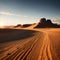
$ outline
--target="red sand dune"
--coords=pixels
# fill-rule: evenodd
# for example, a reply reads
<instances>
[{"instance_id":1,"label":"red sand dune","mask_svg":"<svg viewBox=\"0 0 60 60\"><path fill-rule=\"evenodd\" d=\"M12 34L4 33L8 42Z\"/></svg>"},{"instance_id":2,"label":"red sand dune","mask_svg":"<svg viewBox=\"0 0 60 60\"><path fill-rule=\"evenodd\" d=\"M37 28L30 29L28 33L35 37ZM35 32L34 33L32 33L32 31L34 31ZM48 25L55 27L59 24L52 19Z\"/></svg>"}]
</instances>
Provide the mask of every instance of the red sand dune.
<instances>
[{"instance_id":1,"label":"red sand dune","mask_svg":"<svg viewBox=\"0 0 60 60\"><path fill-rule=\"evenodd\" d=\"M0 42L0 60L60 60L60 29L56 29L52 28L48 29L47 28L45 29L32 29L28 30L28 29L23 30L25 29L21 30L20 29L18 30L19 29L14 30L14 28L11 32L11 30L8 30L8 33L4 30L5 33L1 33L1 31L0 34L3 34L1 35L0 36L0 39L1 37ZM4 40L7 39L7 38L9 39L5 42ZM1 39L4 41L1 42ZM11 41L9 40L11 37ZM19 38L14 38L17 37ZM4 39L2 39L3 37Z\"/></svg>"}]
</instances>

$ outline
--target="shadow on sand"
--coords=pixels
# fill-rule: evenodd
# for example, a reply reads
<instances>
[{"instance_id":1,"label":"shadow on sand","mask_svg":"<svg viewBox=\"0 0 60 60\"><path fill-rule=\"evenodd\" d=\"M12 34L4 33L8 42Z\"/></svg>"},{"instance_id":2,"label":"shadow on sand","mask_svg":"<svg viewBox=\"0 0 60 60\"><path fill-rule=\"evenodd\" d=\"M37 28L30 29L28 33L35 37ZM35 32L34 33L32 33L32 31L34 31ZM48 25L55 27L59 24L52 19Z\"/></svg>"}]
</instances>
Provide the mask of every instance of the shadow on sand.
<instances>
[{"instance_id":1,"label":"shadow on sand","mask_svg":"<svg viewBox=\"0 0 60 60\"><path fill-rule=\"evenodd\" d=\"M26 30L18 29L20 30L16 29L0 29L0 43L12 41L19 40L27 38L34 36L35 31L30 30Z\"/></svg>"}]
</instances>

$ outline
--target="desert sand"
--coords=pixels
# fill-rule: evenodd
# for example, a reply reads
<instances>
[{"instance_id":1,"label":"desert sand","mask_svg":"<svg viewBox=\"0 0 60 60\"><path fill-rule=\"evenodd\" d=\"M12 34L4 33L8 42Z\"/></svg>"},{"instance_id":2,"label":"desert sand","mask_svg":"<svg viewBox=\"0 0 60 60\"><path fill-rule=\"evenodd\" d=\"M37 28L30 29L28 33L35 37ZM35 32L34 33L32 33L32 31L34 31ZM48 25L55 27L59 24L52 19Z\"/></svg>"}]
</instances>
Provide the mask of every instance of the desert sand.
<instances>
[{"instance_id":1,"label":"desert sand","mask_svg":"<svg viewBox=\"0 0 60 60\"><path fill-rule=\"evenodd\" d=\"M24 29L0 29L0 60L60 60L60 28L47 28L43 29L45 28L41 29L43 28L37 29L33 29L28 28Z\"/></svg>"}]
</instances>

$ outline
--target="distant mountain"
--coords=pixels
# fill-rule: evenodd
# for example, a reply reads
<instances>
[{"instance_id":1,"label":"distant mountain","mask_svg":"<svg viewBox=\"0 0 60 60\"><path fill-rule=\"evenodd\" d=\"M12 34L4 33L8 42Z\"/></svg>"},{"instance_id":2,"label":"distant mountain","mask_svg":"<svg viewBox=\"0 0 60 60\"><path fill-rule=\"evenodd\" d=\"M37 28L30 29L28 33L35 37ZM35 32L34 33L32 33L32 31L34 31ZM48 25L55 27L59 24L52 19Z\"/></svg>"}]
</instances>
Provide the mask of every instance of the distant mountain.
<instances>
[{"instance_id":1,"label":"distant mountain","mask_svg":"<svg viewBox=\"0 0 60 60\"><path fill-rule=\"evenodd\" d=\"M60 25L52 23L53 22L49 19L46 20L46 18L41 18L37 26L34 27L37 28L60 28Z\"/></svg>"},{"instance_id":2,"label":"distant mountain","mask_svg":"<svg viewBox=\"0 0 60 60\"><path fill-rule=\"evenodd\" d=\"M18 27L22 27L22 25L21 24L17 24L17 25L13 27L17 28Z\"/></svg>"},{"instance_id":3,"label":"distant mountain","mask_svg":"<svg viewBox=\"0 0 60 60\"><path fill-rule=\"evenodd\" d=\"M25 27L23 28L31 26L33 24L23 24L22 27Z\"/></svg>"}]
</instances>

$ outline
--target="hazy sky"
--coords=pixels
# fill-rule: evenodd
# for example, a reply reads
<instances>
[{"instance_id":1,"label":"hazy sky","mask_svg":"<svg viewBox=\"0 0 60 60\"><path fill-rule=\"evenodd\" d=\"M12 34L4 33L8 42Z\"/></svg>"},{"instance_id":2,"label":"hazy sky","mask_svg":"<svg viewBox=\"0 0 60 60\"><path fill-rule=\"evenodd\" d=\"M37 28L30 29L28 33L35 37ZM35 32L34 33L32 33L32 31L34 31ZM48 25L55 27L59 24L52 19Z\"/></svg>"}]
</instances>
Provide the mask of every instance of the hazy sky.
<instances>
[{"instance_id":1,"label":"hazy sky","mask_svg":"<svg viewBox=\"0 0 60 60\"><path fill-rule=\"evenodd\" d=\"M0 0L0 25L15 25L21 23L19 24L32 23L38 22L41 17L45 17L51 19L60 19L60 0Z\"/></svg>"}]
</instances>

